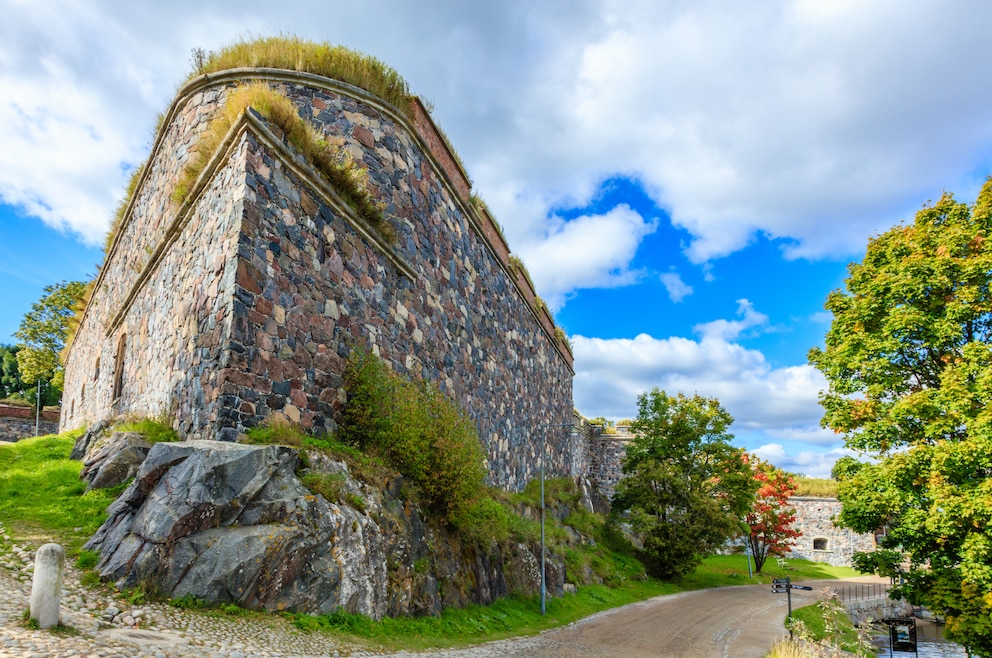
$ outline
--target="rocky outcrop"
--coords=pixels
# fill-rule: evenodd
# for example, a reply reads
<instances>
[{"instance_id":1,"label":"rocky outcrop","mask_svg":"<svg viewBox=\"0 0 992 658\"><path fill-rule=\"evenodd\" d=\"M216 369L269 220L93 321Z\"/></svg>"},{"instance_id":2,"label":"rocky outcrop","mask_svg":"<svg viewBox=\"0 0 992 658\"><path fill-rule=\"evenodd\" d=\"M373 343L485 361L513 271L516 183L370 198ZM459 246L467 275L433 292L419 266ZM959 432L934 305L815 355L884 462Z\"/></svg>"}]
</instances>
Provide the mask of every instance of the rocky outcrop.
<instances>
[{"instance_id":1,"label":"rocky outcrop","mask_svg":"<svg viewBox=\"0 0 992 658\"><path fill-rule=\"evenodd\" d=\"M135 476L153 444L146 442L141 434L134 432L114 432L105 440L97 442L85 457L83 467L79 478L88 482L87 490L113 487L123 484Z\"/></svg>"},{"instance_id":2,"label":"rocky outcrop","mask_svg":"<svg viewBox=\"0 0 992 658\"><path fill-rule=\"evenodd\" d=\"M540 571L535 548L521 543L480 547L462 542L456 535L426 523L416 506L401 497L402 479L397 476L376 488L351 477L346 464L324 457L309 466L338 480L346 505L307 490L297 475L302 463L296 450L281 446L258 446L209 441L154 444L129 487L109 508L107 520L85 547L102 555L97 567L100 575L122 587L144 584L171 598L189 595L215 602L233 602L246 608L324 613L342 609L376 618L408 614L437 614L443 607L490 602L510 592L534 593L539 587ZM554 558L547 571L549 593L561 595L565 568Z\"/></svg>"}]
</instances>

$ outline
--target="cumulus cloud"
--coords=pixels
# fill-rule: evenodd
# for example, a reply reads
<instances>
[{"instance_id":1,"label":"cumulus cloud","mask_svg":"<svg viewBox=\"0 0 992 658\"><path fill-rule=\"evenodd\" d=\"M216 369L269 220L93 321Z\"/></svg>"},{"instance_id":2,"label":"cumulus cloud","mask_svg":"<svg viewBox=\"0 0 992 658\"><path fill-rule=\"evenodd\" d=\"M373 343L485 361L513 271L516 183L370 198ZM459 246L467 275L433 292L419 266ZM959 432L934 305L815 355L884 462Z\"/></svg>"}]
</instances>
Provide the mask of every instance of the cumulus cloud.
<instances>
[{"instance_id":1,"label":"cumulus cloud","mask_svg":"<svg viewBox=\"0 0 992 658\"><path fill-rule=\"evenodd\" d=\"M8 92L0 103L0 197L53 225L75 230L92 242L105 228L130 166L141 162L149 128L186 71L190 47L215 48L244 34L282 32L335 41L369 52L397 67L437 107L436 116L462 154L480 190L507 229L512 249L544 255L569 244L551 208L587 203L605 178L619 174L636 178L692 237L686 251L698 263L741 249L759 231L773 237L791 237L790 257L848 253L861 248L867 235L902 218L927 195L936 196L943 186L958 190L982 163L992 139L991 88L965 82L983 79L988 62L983 40L992 21L989 8L921 6L909 13L898 3L828 3L806 0L751 6L708 0L693 3L597 1L477 5L425 2L414 7L386 0L323 7L255 2L203 4L181 0L167 5L13 3L0 30L0 82ZM541 274L542 295L566 300L571 286L620 286L630 274L631 243L644 238L644 222L614 225L629 232L610 254L571 277ZM665 284L673 301L685 294L670 275ZM937 91L954 83L954 102ZM388 22L364 20L385 13L395 18Z\"/></svg>"},{"instance_id":2,"label":"cumulus cloud","mask_svg":"<svg viewBox=\"0 0 992 658\"><path fill-rule=\"evenodd\" d=\"M565 296L572 291L584 288L612 288L633 284L643 277L644 271L630 269L629 265L643 237L656 229L656 223L647 221L626 205L620 205L605 214L583 216L567 221L557 219L547 226L547 231L541 240L525 244L517 251L522 255L537 289L554 311L564 304Z\"/></svg>"},{"instance_id":3,"label":"cumulus cloud","mask_svg":"<svg viewBox=\"0 0 992 658\"><path fill-rule=\"evenodd\" d=\"M769 322L768 316L755 310L751 302L746 299L738 299L738 320L719 319L714 321L698 324L694 327L694 331L702 336L704 340L730 341L735 340L750 330L759 330L768 326Z\"/></svg>"},{"instance_id":4,"label":"cumulus cloud","mask_svg":"<svg viewBox=\"0 0 992 658\"><path fill-rule=\"evenodd\" d=\"M807 365L773 368L760 352L715 337L698 341L677 337L659 339L643 334L631 339L608 339L573 336L576 372L573 386L575 403L580 411L590 417L601 416L613 418L629 417L636 414L636 397L656 386L671 394L679 392L717 398L735 418L735 428L748 431L777 432L783 438L799 438L803 430L817 425L822 413L818 401L818 392L827 386L820 372ZM800 439L806 442L811 434Z\"/></svg>"},{"instance_id":5,"label":"cumulus cloud","mask_svg":"<svg viewBox=\"0 0 992 658\"><path fill-rule=\"evenodd\" d=\"M677 303L681 302L684 298L692 294L694 290L692 286L685 283L678 272L668 272L660 275L660 278L672 302Z\"/></svg>"},{"instance_id":6,"label":"cumulus cloud","mask_svg":"<svg viewBox=\"0 0 992 658\"><path fill-rule=\"evenodd\" d=\"M804 450L792 453L788 452L782 444L771 443L759 447L751 451L763 459L786 471L803 474L810 477L823 478L829 478L833 467L837 460L843 456L849 456L859 457L858 454L845 448L837 448L827 451Z\"/></svg>"},{"instance_id":7,"label":"cumulus cloud","mask_svg":"<svg viewBox=\"0 0 992 658\"><path fill-rule=\"evenodd\" d=\"M512 248L548 255L553 247L565 250L576 227L561 226L552 209L588 203L602 181L618 174L636 179L690 236L686 254L701 263L744 247L758 233L790 239L789 257L848 254L862 248L867 235L906 217L927 195L936 198L944 187L959 191L980 179L992 141L992 87L983 84L990 57L985 41L992 24L992 5L920 3L911 12L894 0L863 4L796 0L784 3L676 2L593 0L540 3L405 3L387 0L321 6L291 0L277 5L261 2L63 3L41 1L8 5L0 31L0 140L0 197L53 225L76 231L92 242L106 227L129 168L142 161L150 127L187 70L190 47L213 49L246 34L291 33L359 48L395 66L437 110L435 115L461 153L480 190L507 229ZM569 286L619 285L629 273L630 245L645 236L644 223L618 222L613 226L628 233L595 271L540 275L548 297L567 298Z\"/></svg>"}]
</instances>

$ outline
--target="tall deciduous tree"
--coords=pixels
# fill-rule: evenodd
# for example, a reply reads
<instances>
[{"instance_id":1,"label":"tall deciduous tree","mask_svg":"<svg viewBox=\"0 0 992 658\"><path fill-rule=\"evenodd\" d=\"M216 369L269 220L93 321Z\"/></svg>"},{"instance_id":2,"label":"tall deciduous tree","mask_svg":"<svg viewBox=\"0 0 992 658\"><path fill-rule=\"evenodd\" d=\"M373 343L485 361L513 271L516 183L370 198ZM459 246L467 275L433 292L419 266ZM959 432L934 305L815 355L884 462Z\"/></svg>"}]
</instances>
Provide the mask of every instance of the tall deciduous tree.
<instances>
[{"instance_id":1,"label":"tall deciduous tree","mask_svg":"<svg viewBox=\"0 0 992 658\"><path fill-rule=\"evenodd\" d=\"M44 294L25 315L15 335L21 342L16 356L22 380L33 383L41 381L50 382L57 391L56 398L60 395L63 370L60 357L69 329L69 324L75 313L75 307L84 294L86 285L81 282L63 282L44 287Z\"/></svg>"},{"instance_id":2,"label":"tall deciduous tree","mask_svg":"<svg viewBox=\"0 0 992 658\"><path fill-rule=\"evenodd\" d=\"M992 180L985 183L974 206L957 202L949 194L918 212L914 224L899 226L870 240L862 263L851 265L845 291L831 292L825 305L834 317L823 348L810 351L810 361L826 375L831 388L820 397L825 410L824 424L846 435L847 445L878 460L846 471L838 489L843 505L840 524L863 533L887 527L883 547L908 552L910 563L905 593L912 602L925 604L947 619L947 633L979 656L992 656Z\"/></svg>"},{"instance_id":3,"label":"tall deciduous tree","mask_svg":"<svg viewBox=\"0 0 992 658\"><path fill-rule=\"evenodd\" d=\"M613 500L613 513L617 516L625 513L643 546L641 554L649 573L661 578L676 578L691 572L705 556L742 532L742 519L754 500L755 481L740 449L733 447L728 429L733 419L717 400L679 394L674 398L656 388L638 397L638 417L631 428L636 437L629 445L623 467L626 476L618 483Z\"/></svg>"},{"instance_id":4,"label":"tall deciduous tree","mask_svg":"<svg viewBox=\"0 0 992 658\"><path fill-rule=\"evenodd\" d=\"M757 487L755 502L751 510L747 514L745 520L749 530L745 537L750 552L754 559L755 573L760 573L769 554L784 555L801 534L793 526L796 514L794 509L789 504L789 499L796 490L796 484L791 476L770 464L752 456L747 459L751 464Z\"/></svg>"}]
</instances>

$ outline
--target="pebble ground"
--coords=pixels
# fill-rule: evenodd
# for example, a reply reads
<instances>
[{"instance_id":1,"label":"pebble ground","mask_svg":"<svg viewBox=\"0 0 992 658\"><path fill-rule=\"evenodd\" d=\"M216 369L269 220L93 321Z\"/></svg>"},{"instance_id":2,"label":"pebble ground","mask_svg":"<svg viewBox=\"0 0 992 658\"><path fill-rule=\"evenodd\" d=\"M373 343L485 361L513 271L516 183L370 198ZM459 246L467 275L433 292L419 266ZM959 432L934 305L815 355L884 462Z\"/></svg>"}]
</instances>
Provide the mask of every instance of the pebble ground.
<instances>
[{"instance_id":1,"label":"pebble ground","mask_svg":"<svg viewBox=\"0 0 992 658\"><path fill-rule=\"evenodd\" d=\"M302 632L280 617L273 615L230 616L219 613L180 609L163 603L151 603L135 606L107 588L91 588L80 585L80 571L67 561L61 601L61 620L65 630L39 630L28 628L23 619L29 605L35 554L31 548L17 545L0 524L0 658L291 658L304 657L335 658L339 657L368 658L388 655L400 658L435 656L439 658L490 658L531 655L538 644L545 650L559 645L552 638L526 637L471 647L419 653L404 652L394 653L349 644L344 640L327 634ZM568 655L567 647L559 647L562 652L555 655Z\"/></svg>"}]
</instances>

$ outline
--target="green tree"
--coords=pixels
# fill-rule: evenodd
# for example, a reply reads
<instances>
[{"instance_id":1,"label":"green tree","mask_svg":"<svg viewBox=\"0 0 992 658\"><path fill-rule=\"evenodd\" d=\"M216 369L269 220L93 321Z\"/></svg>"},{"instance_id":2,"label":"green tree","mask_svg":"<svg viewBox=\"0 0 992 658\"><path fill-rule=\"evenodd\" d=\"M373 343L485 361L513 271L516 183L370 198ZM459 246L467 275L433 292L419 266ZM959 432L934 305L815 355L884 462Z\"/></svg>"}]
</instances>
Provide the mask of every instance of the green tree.
<instances>
[{"instance_id":1,"label":"green tree","mask_svg":"<svg viewBox=\"0 0 992 658\"><path fill-rule=\"evenodd\" d=\"M41 382L48 385L49 399L43 402L58 401L61 394L63 372L61 358L70 323L75 314L75 308L83 296L86 284L79 282L63 282L44 287L44 294L25 315L15 335L21 341L16 356L21 379L32 383Z\"/></svg>"},{"instance_id":2,"label":"green tree","mask_svg":"<svg viewBox=\"0 0 992 658\"><path fill-rule=\"evenodd\" d=\"M825 305L834 315L823 349L812 349L808 358L826 375L830 389L821 395L825 425L845 434L847 445L878 460L845 472L838 489L844 507L838 522L861 533L887 528L882 548L904 550L910 558L904 593L911 602L925 604L947 619L947 634L979 656L992 657L992 364L992 180L986 182L973 206L956 202L949 194L919 211L913 224L898 226L870 240L863 262L851 265L845 291L831 292Z\"/></svg>"},{"instance_id":3,"label":"green tree","mask_svg":"<svg viewBox=\"0 0 992 658\"><path fill-rule=\"evenodd\" d=\"M642 543L641 556L650 574L666 579L678 578L692 571L704 557L744 531L742 519L753 503L756 482L741 450L729 444L732 437L727 430L733 419L717 400L679 394L674 398L656 388L638 397L638 417L631 427L636 438L629 444L623 466L625 477L618 483L613 500L614 520L624 514Z\"/></svg>"},{"instance_id":4,"label":"green tree","mask_svg":"<svg viewBox=\"0 0 992 658\"><path fill-rule=\"evenodd\" d=\"M837 481L841 481L850 477L857 473L864 465L864 463L846 454L838 459L831 470L831 478Z\"/></svg>"},{"instance_id":5,"label":"green tree","mask_svg":"<svg viewBox=\"0 0 992 658\"><path fill-rule=\"evenodd\" d=\"M748 529L745 538L750 554L754 557L755 573L760 573L769 554L784 555L795 543L794 539L802 534L793 527L796 515L795 509L788 503L789 499L796 491L796 484L792 476L770 464L752 456L748 456L757 486L756 497L752 508L747 512L745 519Z\"/></svg>"},{"instance_id":6,"label":"green tree","mask_svg":"<svg viewBox=\"0 0 992 658\"><path fill-rule=\"evenodd\" d=\"M0 345L0 398L23 398L25 389L30 388L21 379L16 357L19 347L10 345Z\"/></svg>"}]
</instances>

